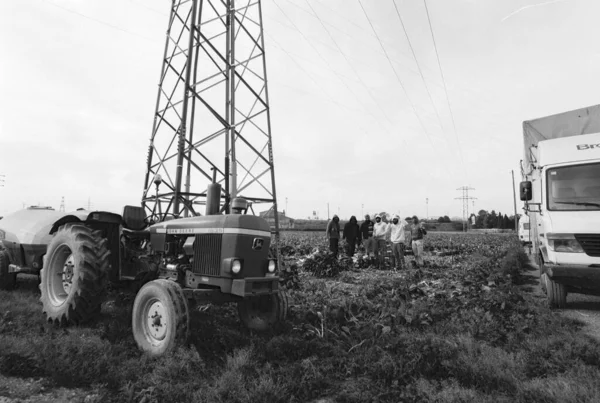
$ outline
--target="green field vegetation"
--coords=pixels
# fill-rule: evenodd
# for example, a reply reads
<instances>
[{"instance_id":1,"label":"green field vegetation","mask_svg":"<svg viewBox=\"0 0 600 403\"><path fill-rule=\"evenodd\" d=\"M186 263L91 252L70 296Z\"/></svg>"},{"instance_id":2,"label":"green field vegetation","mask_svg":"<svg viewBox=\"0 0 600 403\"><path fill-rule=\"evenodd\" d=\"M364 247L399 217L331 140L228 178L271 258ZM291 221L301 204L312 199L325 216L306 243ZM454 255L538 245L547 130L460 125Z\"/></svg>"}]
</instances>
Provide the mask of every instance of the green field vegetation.
<instances>
[{"instance_id":1,"label":"green field vegetation","mask_svg":"<svg viewBox=\"0 0 600 403\"><path fill-rule=\"evenodd\" d=\"M0 373L7 376L44 378L49 386L86 387L103 402L306 402L324 399L337 402L576 402L600 400L600 345L580 332L581 324L552 311L517 285L527 260L515 235L451 235L436 234L427 238L427 267L400 272L360 268L346 260L342 272L332 278L318 278L302 269L308 255L325 246L323 234L284 233L283 238L286 266L298 279L290 293L289 321L266 334L253 334L240 325L234 305L207 305L193 307L191 344L166 357L151 359L140 354L132 337L130 319L134 296L122 290L111 290L98 321L77 328L57 329L43 322L36 278L20 279L18 290L0 293ZM435 251L453 247L461 252L452 256L434 256Z\"/></svg>"}]
</instances>

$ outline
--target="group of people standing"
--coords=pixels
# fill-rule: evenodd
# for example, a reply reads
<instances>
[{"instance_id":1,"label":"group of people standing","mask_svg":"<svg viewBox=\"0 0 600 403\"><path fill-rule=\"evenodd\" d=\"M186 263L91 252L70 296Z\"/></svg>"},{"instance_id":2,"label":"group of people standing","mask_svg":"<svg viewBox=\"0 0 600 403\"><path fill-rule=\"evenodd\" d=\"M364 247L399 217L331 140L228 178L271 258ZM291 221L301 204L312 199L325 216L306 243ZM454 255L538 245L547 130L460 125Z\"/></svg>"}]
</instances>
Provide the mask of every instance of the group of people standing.
<instances>
[{"instance_id":1,"label":"group of people standing","mask_svg":"<svg viewBox=\"0 0 600 403\"><path fill-rule=\"evenodd\" d=\"M365 215L365 219L359 227L356 217L352 216L340 232L339 217L335 214L327 226L326 234L329 240L329 249L337 256L339 249L339 242L340 238L346 241L346 252L349 256L353 256L357 247L364 243L366 255L373 256L377 259L379 266L383 265L383 252L387 247L387 243L391 241L392 257L392 266L396 269L404 269L404 254L406 248L411 246L417 267L423 265L423 238L427 233L421 224L417 216L413 216L410 223L403 219L398 215L394 215L390 223L383 222L381 215L377 214L373 223L369 215Z\"/></svg>"}]
</instances>

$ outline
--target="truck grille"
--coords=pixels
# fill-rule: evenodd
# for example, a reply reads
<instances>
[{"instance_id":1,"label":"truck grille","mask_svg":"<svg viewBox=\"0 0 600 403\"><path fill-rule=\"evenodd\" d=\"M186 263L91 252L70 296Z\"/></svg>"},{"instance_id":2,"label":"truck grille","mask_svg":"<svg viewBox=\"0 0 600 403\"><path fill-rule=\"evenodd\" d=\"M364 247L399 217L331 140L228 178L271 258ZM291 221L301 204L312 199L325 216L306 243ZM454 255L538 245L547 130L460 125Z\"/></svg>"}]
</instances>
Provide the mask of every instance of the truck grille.
<instances>
[{"instance_id":1,"label":"truck grille","mask_svg":"<svg viewBox=\"0 0 600 403\"><path fill-rule=\"evenodd\" d=\"M194 252L193 273L216 276L220 276L221 256L222 234L199 234L195 235Z\"/></svg>"},{"instance_id":2,"label":"truck grille","mask_svg":"<svg viewBox=\"0 0 600 403\"><path fill-rule=\"evenodd\" d=\"M586 254L593 257L600 257L600 234L575 234L575 239L579 242L583 249Z\"/></svg>"}]
</instances>

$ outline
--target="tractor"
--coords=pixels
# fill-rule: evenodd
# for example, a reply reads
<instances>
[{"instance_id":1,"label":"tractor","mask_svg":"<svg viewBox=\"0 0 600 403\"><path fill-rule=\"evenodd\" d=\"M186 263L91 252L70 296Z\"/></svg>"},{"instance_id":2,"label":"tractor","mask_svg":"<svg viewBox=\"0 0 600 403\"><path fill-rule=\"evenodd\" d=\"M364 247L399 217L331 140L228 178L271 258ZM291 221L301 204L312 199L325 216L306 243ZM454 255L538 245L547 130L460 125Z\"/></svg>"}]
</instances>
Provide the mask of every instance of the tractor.
<instances>
[{"instance_id":1,"label":"tractor","mask_svg":"<svg viewBox=\"0 0 600 403\"><path fill-rule=\"evenodd\" d=\"M287 295L279 286L276 258L270 255L271 233L269 224L262 218L248 213L249 202L242 198L231 199L230 214L220 212L221 186L214 182L208 185L205 215L183 218L162 216L158 213L148 216L141 206L125 206L122 215L100 211L79 210L65 214L46 208L29 208L4 217L0 224L0 288L9 289L15 286L17 273L39 274L43 312L49 322L59 326L83 324L98 316L109 284L133 283L136 293L132 313L132 330L135 341L141 350L152 356L159 356L186 342L190 332L190 301L221 303L236 302L240 320L250 330L263 331L285 319L288 306Z\"/></svg>"}]
</instances>

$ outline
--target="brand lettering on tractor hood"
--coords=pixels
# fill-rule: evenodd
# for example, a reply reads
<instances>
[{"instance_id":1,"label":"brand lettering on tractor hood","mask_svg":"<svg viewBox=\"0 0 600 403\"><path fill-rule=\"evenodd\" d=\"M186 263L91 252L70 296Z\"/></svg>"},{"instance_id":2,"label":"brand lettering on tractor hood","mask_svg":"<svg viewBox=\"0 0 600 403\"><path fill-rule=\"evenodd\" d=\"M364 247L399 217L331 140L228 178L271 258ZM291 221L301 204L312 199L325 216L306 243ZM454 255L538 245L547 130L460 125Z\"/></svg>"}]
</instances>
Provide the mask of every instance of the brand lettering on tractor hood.
<instances>
[{"instance_id":1,"label":"brand lettering on tractor hood","mask_svg":"<svg viewBox=\"0 0 600 403\"><path fill-rule=\"evenodd\" d=\"M167 229L163 228L159 228L155 231L158 233L164 233L177 235L192 234L237 234L270 237L271 233L267 231L256 230L240 228L172 228Z\"/></svg>"},{"instance_id":2,"label":"brand lettering on tractor hood","mask_svg":"<svg viewBox=\"0 0 600 403\"><path fill-rule=\"evenodd\" d=\"M577 149L579 150L594 149L598 149L600 148L600 144L580 144L582 145L577 145Z\"/></svg>"}]
</instances>

